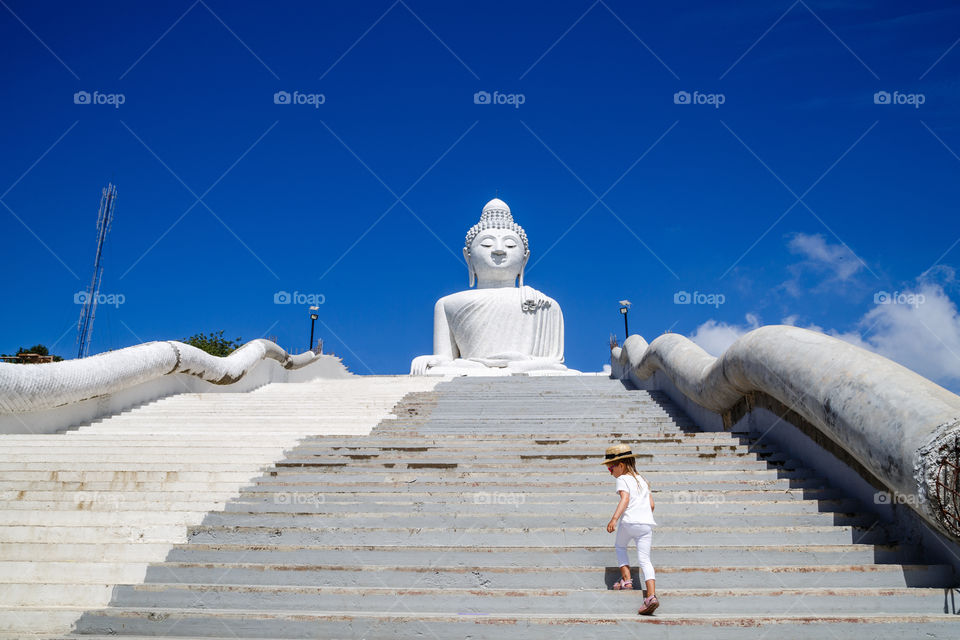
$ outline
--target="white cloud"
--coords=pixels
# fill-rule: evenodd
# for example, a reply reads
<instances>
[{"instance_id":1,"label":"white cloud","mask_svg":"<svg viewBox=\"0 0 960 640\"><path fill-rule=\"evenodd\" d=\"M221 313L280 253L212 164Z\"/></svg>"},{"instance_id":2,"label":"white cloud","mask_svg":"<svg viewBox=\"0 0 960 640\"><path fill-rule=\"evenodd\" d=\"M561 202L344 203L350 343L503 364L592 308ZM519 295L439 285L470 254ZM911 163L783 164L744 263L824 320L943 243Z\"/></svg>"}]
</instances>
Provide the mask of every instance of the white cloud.
<instances>
[{"instance_id":1,"label":"white cloud","mask_svg":"<svg viewBox=\"0 0 960 640\"><path fill-rule=\"evenodd\" d=\"M786 266L792 277L780 285L790 295L798 297L808 288L816 292L833 287L842 287L856 283L854 276L864 267L864 263L844 244L829 244L821 234L806 234L799 232L792 234L786 245L790 252L803 258L799 262ZM807 287L801 286L801 279L806 283Z\"/></svg>"},{"instance_id":2,"label":"white cloud","mask_svg":"<svg viewBox=\"0 0 960 640\"><path fill-rule=\"evenodd\" d=\"M814 324L799 325L798 322L799 318L799 314L793 314L782 319L780 324L791 326L800 326L807 329L823 333L827 333L824 329L818 325Z\"/></svg>"},{"instance_id":3,"label":"white cloud","mask_svg":"<svg viewBox=\"0 0 960 640\"><path fill-rule=\"evenodd\" d=\"M915 287L905 291L891 292L878 298L889 302L873 306L856 324L856 330L841 332L834 329L826 330L816 324L806 324L804 328L822 332L895 361L955 392L960 394L960 311L940 284L921 279ZM745 325L729 324L711 319L697 327L690 339L714 356L720 356L737 338L759 326L757 316L747 313ZM799 315L792 315L781 319L783 324L798 326ZM945 279L949 282L954 278L950 271Z\"/></svg>"},{"instance_id":4,"label":"white cloud","mask_svg":"<svg viewBox=\"0 0 960 640\"><path fill-rule=\"evenodd\" d=\"M798 254L802 256L806 265L816 270L831 272L837 280L846 281L862 268L863 264L849 248L843 244L830 245L821 234L808 235L798 232L791 237L787 245L791 253Z\"/></svg>"},{"instance_id":5,"label":"white cloud","mask_svg":"<svg viewBox=\"0 0 960 640\"><path fill-rule=\"evenodd\" d=\"M941 285L927 282L909 291L899 292L901 303L894 299L889 304L878 304L864 315L858 323L858 331L846 332L829 331L828 333L855 345L887 357L955 391L960 387L960 313Z\"/></svg>"},{"instance_id":6,"label":"white cloud","mask_svg":"<svg viewBox=\"0 0 960 640\"><path fill-rule=\"evenodd\" d=\"M744 334L760 326L757 316L750 314L746 314L746 325L736 325L710 320L698 326L694 333L688 337L711 355L718 357L737 339Z\"/></svg>"}]
</instances>

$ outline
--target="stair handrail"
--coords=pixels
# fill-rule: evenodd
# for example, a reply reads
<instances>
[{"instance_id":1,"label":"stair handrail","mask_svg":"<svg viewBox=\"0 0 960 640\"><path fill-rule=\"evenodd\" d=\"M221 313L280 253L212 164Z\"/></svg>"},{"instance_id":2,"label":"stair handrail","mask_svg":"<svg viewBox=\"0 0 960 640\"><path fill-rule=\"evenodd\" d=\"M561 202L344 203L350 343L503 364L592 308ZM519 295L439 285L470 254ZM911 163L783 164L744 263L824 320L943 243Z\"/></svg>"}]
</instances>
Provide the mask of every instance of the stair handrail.
<instances>
[{"instance_id":1,"label":"stair handrail","mask_svg":"<svg viewBox=\"0 0 960 640\"><path fill-rule=\"evenodd\" d=\"M611 348L612 367L617 378L632 375L644 381L660 370L687 399L715 413L726 415L749 393L763 393L800 415L856 460L893 492L897 503L906 504L937 529L960 542L960 502L957 494L960 477L960 397L926 378L886 358L823 333L786 325L771 325L755 329L738 338L719 358L713 357L689 339L673 332L662 335L648 344L640 335L630 335L621 347Z\"/></svg>"},{"instance_id":2,"label":"stair handrail","mask_svg":"<svg viewBox=\"0 0 960 640\"><path fill-rule=\"evenodd\" d=\"M299 369L318 360L321 356L308 351L294 356L269 340L256 339L246 343L225 357L214 356L194 346L176 341L153 341L84 358L41 364L20 364L0 363L0 415L32 412L55 408L114 393L163 376L178 373L195 376L215 385L229 385L239 380L258 364L267 359L276 361L287 370Z\"/></svg>"}]
</instances>

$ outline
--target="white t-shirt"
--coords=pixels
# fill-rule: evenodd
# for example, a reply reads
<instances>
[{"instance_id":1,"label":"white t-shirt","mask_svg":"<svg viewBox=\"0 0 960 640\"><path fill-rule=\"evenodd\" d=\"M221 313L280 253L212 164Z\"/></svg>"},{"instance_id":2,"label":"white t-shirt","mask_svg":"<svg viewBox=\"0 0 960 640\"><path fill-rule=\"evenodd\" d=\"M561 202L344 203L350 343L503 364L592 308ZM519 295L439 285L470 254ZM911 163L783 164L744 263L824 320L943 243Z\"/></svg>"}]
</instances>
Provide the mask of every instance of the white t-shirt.
<instances>
[{"instance_id":1,"label":"white t-shirt","mask_svg":"<svg viewBox=\"0 0 960 640\"><path fill-rule=\"evenodd\" d=\"M622 516L621 520L626 523L656 525L650 505L650 490L644 478L634 476L628 473L624 473L616 479L616 492L627 491L629 495L628 505Z\"/></svg>"}]
</instances>

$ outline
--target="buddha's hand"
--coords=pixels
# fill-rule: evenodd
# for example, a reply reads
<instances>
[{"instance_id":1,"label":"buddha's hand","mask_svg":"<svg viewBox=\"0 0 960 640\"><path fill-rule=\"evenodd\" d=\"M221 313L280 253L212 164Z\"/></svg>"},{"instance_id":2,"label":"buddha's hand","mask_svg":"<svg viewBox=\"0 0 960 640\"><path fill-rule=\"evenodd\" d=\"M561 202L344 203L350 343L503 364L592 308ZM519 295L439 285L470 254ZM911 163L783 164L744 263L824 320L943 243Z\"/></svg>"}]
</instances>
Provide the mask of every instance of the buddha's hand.
<instances>
[{"instance_id":1,"label":"buddha's hand","mask_svg":"<svg viewBox=\"0 0 960 640\"><path fill-rule=\"evenodd\" d=\"M437 366L443 362L443 359L434 355L423 355L414 358L411 363L410 375L424 375L429 368Z\"/></svg>"}]
</instances>

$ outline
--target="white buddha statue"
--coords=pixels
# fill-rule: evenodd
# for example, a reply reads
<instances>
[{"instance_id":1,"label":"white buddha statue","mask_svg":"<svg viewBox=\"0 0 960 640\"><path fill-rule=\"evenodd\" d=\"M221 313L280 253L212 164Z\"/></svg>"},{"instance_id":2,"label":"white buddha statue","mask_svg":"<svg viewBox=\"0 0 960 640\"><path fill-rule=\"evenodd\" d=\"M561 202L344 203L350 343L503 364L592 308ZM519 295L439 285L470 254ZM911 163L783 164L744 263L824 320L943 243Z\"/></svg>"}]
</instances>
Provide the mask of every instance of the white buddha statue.
<instances>
[{"instance_id":1,"label":"white buddha statue","mask_svg":"<svg viewBox=\"0 0 960 640\"><path fill-rule=\"evenodd\" d=\"M523 283L523 273L530 254L526 233L514 220L507 204L496 198L484 205L480 221L467 232L463 253L469 269L470 287L476 287L440 298L435 305L434 316L433 354L415 357L411 364L411 375L508 375L519 372L575 373L564 366L564 334L562 313L557 302Z\"/></svg>"}]
</instances>

